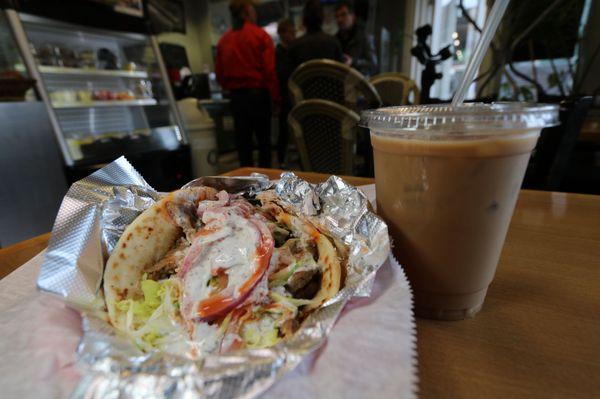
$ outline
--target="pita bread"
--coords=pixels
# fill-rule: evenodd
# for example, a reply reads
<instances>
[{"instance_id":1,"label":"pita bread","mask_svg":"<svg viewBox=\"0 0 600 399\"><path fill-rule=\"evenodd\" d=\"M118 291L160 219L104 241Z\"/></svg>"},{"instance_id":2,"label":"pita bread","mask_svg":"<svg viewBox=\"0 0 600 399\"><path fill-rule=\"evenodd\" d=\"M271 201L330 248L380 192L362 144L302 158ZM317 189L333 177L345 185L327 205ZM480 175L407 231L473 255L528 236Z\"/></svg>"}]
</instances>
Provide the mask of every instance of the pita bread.
<instances>
[{"instance_id":1,"label":"pita bread","mask_svg":"<svg viewBox=\"0 0 600 399\"><path fill-rule=\"evenodd\" d=\"M189 201L196 207L199 201L216 198L216 190L206 187L197 187L173 192L140 214L125 230L107 261L104 273L104 294L110 321L116 328L124 330L124 319L125 313L117 308L117 302L126 299L136 299L142 296L140 283L145 272L162 258L174 245L177 240L184 235L183 229L175 222L175 218L180 217L177 212L181 207L186 205L185 200Z\"/></svg>"}]
</instances>

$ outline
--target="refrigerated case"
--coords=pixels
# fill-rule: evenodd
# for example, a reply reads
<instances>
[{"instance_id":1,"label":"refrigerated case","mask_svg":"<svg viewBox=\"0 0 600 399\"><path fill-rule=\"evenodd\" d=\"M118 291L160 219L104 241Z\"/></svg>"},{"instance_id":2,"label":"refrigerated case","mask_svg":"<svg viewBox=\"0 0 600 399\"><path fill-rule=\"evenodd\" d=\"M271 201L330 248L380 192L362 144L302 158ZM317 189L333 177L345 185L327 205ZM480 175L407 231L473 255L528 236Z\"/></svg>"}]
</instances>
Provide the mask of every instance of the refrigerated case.
<instances>
[{"instance_id":1,"label":"refrigerated case","mask_svg":"<svg viewBox=\"0 0 600 399\"><path fill-rule=\"evenodd\" d=\"M54 219L67 188L61 156L55 143L53 132L44 104L37 100L33 87L35 81L30 78L7 21L3 12L0 12L0 178L2 184L0 191L0 248L47 232L51 230Z\"/></svg>"},{"instance_id":2,"label":"refrigerated case","mask_svg":"<svg viewBox=\"0 0 600 399\"><path fill-rule=\"evenodd\" d=\"M38 80L37 89L46 106L65 163L68 180L75 180L121 155L127 156L139 168L154 173L161 170L161 166L153 164L162 159L166 170L160 174L170 182L157 184L163 188L171 188L189 178L189 151L187 141L168 81L155 36L146 34L94 28L7 9L7 15L30 75Z\"/></svg>"},{"instance_id":3,"label":"refrigerated case","mask_svg":"<svg viewBox=\"0 0 600 399\"><path fill-rule=\"evenodd\" d=\"M7 21L3 13L0 13L0 102L17 101L24 101L26 98L35 100L35 96L31 90L35 83L35 81L29 77L23 62L23 60L14 41Z\"/></svg>"}]
</instances>

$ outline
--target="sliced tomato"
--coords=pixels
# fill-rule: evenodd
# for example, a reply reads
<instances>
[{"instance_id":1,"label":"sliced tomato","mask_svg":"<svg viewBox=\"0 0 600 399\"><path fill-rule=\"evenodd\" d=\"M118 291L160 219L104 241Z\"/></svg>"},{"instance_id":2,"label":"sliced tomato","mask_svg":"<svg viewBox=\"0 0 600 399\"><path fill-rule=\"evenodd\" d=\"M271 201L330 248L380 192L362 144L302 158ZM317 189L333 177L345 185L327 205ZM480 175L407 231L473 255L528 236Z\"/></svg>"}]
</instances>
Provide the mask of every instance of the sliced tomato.
<instances>
[{"instance_id":1,"label":"sliced tomato","mask_svg":"<svg viewBox=\"0 0 600 399\"><path fill-rule=\"evenodd\" d=\"M219 292L198 303L197 314L201 319L210 321L216 318L234 308L243 302L250 294L267 272L274 247L274 241L268 228L264 222L253 217L248 220L256 227L260 234L260 241L255 253L254 262L254 272L244 283L240 288L238 296L230 295L224 295Z\"/></svg>"}]
</instances>

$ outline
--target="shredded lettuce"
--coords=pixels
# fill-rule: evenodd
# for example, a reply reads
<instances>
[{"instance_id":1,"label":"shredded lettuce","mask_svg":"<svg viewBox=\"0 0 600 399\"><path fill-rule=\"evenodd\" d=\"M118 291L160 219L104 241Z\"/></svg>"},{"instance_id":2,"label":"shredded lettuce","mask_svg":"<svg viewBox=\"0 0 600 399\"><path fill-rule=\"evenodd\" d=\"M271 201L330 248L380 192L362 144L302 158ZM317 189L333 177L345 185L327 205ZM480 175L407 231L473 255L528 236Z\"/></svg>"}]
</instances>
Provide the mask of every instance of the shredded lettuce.
<instances>
[{"instance_id":1,"label":"shredded lettuce","mask_svg":"<svg viewBox=\"0 0 600 399\"><path fill-rule=\"evenodd\" d=\"M162 289L161 284L153 280L143 280L141 283L141 289L145 298L141 300L135 300L131 299L123 300L117 303L117 309L124 311L132 310L134 316L137 316L143 319L148 319L152 314L160 305L162 301L159 291Z\"/></svg>"},{"instance_id":2,"label":"shredded lettuce","mask_svg":"<svg viewBox=\"0 0 600 399\"><path fill-rule=\"evenodd\" d=\"M290 296L286 296L273 291L269 293L272 300L278 303L280 303L288 307L292 307L296 309L301 306L311 304L312 302L311 300L301 299L294 298Z\"/></svg>"},{"instance_id":3,"label":"shredded lettuce","mask_svg":"<svg viewBox=\"0 0 600 399\"><path fill-rule=\"evenodd\" d=\"M224 335L228 328L231 321L232 316L232 312L229 312L223 320L220 326L219 327L219 334L220 336Z\"/></svg>"},{"instance_id":4,"label":"shredded lettuce","mask_svg":"<svg viewBox=\"0 0 600 399\"><path fill-rule=\"evenodd\" d=\"M285 285L289 279L293 274L298 267L299 263L294 261L284 268L271 275L269 280L269 287L276 287Z\"/></svg>"},{"instance_id":5,"label":"shredded lettuce","mask_svg":"<svg viewBox=\"0 0 600 399\"><path fill-rule=\"evenodd\" d=\"M313 258L311 254L306 254L303 258L292 262L284 268L276 272L269 277L269 287L273 288L274 287L284 286L295 272L302 269L311 269L319 267Z\"/></svg>"},{"instance_id":6,"label":"shredded lettuce","mask_svg":"<svg viewBox=\"0 0 600 399\"><path fill-rule=\"evenodd\" d=\"M282 338L281 330L288 321L294 319L298 313L298 307L311 302L306 300L292 298L283 294L276 292L271 292L270 295L272 301L267 307L260 307L255 310L255 317L250 321L243 324L239 334L247 348L263 348L270 347L278 343ZM276 290L285 293L284 289L281 287Z\"/></svg>"},{"instance_id":7,"label":"shredded lettuce","mask_svg":"<svg viewBox=\"0 0 600 399\"><path fill-rule=\"evenodd\" d=\"M247 323L242 328L241 333L241 337L247 348L263 348L270 347L276 344L280 339L278 332L279 331L275 324L275 321L270 317L263 317L260 321Z\"/></svg>"},{"instance_id":8,"label":"shredded lettuce","mask_svg":"<svg viewBox=\"0 0 600 399\"><path fill-rule=\"evenodd\" d=\"M138 347L144 350L151 350L159 347L179 337L180 325L173 319L179 308L177 289L177 284L172 280L155 281L144 278L141 282L141 288L143 295L143 299L128 299L119 301L116 305L119 310L126 312L126 330Z\"/></svg>"}]
</instances>

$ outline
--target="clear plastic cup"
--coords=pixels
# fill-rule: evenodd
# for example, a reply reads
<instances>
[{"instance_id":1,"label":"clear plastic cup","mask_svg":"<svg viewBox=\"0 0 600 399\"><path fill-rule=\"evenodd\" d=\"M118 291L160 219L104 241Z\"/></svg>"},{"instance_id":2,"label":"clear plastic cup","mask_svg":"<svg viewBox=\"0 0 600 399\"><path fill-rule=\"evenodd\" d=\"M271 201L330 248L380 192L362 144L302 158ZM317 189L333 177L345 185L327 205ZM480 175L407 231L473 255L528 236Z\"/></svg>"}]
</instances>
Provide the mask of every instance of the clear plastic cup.
<instances>
[{"instance_id":1,"label":"clear plastic cup","mask_svg":"<svg viewBox=\"0 0 600 399\"><path fill-rule=\"evenodd\" d=\"M363 112L361 125L370 129L374 155L378 213L386 220L393 239L393 253L404 268L413 289L417 316L436 319L457 320L474 316L482 307L488 287L492 282L531 152L535 147L541 128L558 124L558 106L512 103L481 104L475 103L454 107L447 105L406 106L385 108Z\"/></svg>"}]
</instances>

